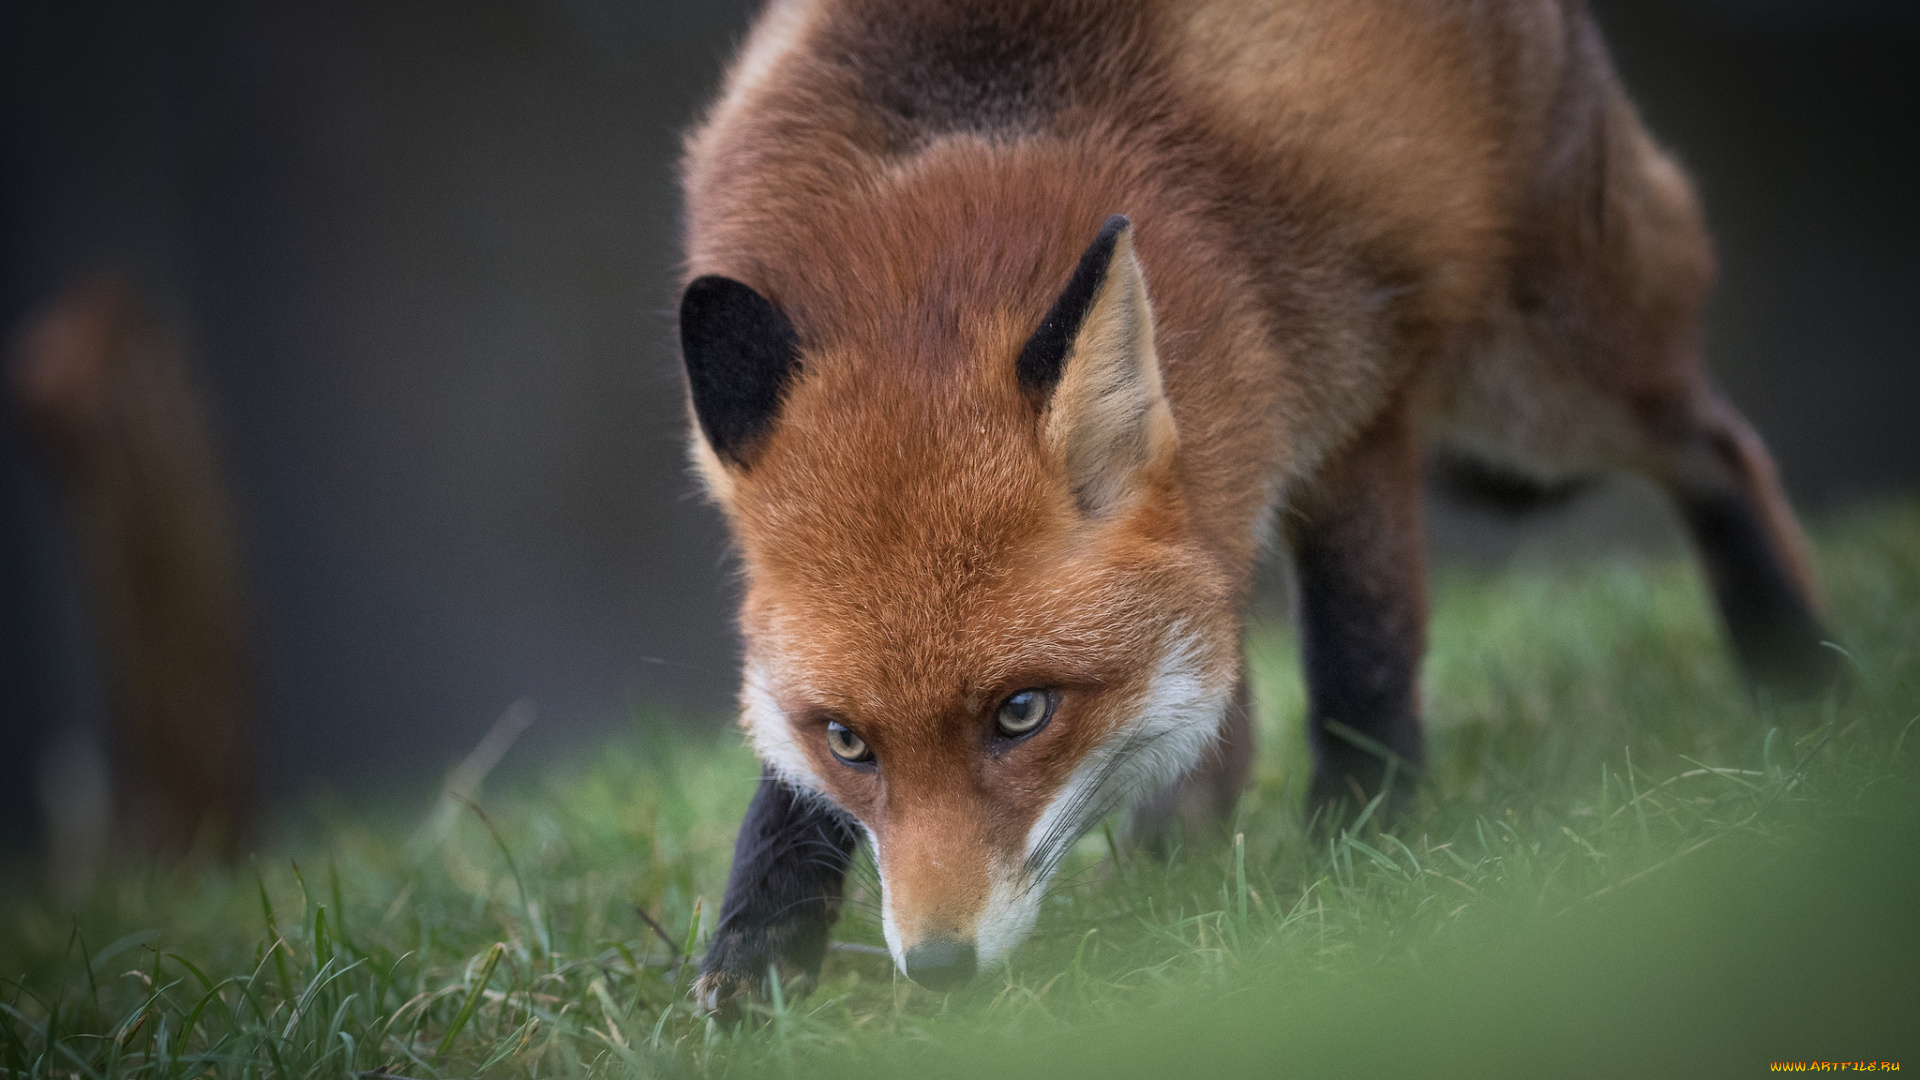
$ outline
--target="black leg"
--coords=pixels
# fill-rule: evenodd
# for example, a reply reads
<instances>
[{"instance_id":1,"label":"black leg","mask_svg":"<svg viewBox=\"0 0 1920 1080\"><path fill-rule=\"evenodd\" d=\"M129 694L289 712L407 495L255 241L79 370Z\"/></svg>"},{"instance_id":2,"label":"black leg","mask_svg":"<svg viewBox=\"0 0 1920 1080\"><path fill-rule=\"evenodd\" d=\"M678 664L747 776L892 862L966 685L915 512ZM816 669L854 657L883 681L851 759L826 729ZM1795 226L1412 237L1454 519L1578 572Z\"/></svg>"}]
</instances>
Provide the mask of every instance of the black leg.
<instances>
[{"instance_id":1,"label":"black leg","mask_svg":"<svg viewBox=\"0 0 1920 1080\"><path fill-rule=\"evenodd\" d=\"M1838 655L1820 643L1827 638L1818 616L1816 589L1805 542L1771 460L1759 438L1731 406L1710 391L1700 395L1675 441L1669 488L1698 553L1740 666L1750 683L1791 699L1813 696L1833 685L1841 672Z\"/></svg>"},{"instance_id":2,"label":"black leg","mask_svg":"<svg viewBox=\"0 0 1920 1080\"><path fill-rule=\"evenodd\" d=\"M740 998L764 988L770 966L778 964L783 986L797 986L816 977L828 943L829 930L838 915L845 875L859 836L842 815L784 785L764 770L760 785L741 827L720 918L703 961L695 992L701 1008L731 1015Z\"/></svg>"},{"instance_id":3,"label":"black leg","mask_svg":"<svg viewBox=\"0 0 1920 1080\"><path fill-rule=\"evenodd\" d=\"M1705 570L1740 666L1750 683L1795 699L1810 696L1831 685L1837 673L1838 655L1819 644L1826 636L1810 605L1789 576L1774 549L1762 520L1748 501L1732 493L1682 493L1676 500Z\"/></svg>"},{"instance_id":4,"label":"black leg","mask_svg":"<svg viewBox=\"0 0 1920 1080\"><path fill-rule=\"evenodd\" d=\"M1308 543L1296 549L1303 665L1308 691L1308 734L1316 762L1310 805L1330 809L1342 800L1358 806L1381 792L1391 765L1402 796L1411 790L1414 769L1423 761L1423 743L1415 696L1422 641L1417 615L1403 597L1377 588L1356 570L1352 556L1336 546Z\"/></svg>"},{"instance_id":5,"label":"black leg","mask_svg":"<svg viewBox=\"0 0 1920 1080\"><path fill-rule=\"evenodd\" d=\"M1426 596L1420 513L1420 455L1410 424L1391 416L1327 468L1289 510L1288 533L1296 574L1303 668L1308 692L1308 733L1316 764L1308 811L1332 815L1345 803L1351 811L1380 793L1392 776L1395 803L1405 805L1424 754L1417 699L1419 670L1425 647Z\"/></svg>"}]
</instances>

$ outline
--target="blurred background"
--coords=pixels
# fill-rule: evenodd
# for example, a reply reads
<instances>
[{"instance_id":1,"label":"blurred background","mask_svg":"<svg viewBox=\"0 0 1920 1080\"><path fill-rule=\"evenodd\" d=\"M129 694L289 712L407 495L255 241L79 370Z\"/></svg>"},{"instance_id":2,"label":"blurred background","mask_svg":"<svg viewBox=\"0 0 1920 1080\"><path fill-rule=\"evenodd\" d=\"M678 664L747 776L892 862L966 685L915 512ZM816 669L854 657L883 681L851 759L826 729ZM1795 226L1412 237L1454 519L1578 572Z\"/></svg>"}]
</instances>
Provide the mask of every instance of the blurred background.
<instances>
[{"instance_id":1,"label":"blurred background","mask_svg":"<svg viewBox=\"0 0 1920 1080\"><path fill-rule=\"evenodd\" d=\"M677 136L710 92L754 5L647 0L179 0L5 0L0 5L0 333L15 338L60 297L107 269L152 317L142 347L178 368L205 423L237 545L231 555L251 745L238 757L267 805L314 790L433 792L442 774L505 715L534 754L590 745L636 712L708 725L726 720L736 675L723 530L686 473L673 326ZM1723 386L1766 436L1801 507L1811 516L1920 485L1920 224L1913 171L1920 123L1920 7L1907 0L1592 0L1630 91L1700 183L1725 267L1711 325L1712 360ZM0 854L41 845L62 799L96 782L116 700L59 444L11 405L0 407ZM1544 552L1677 545L1672 523L1649 493L1620 484L1566 512L1518 528L1435 510L1437 555L1488 564Z\"/></svg>"}]
</instances>

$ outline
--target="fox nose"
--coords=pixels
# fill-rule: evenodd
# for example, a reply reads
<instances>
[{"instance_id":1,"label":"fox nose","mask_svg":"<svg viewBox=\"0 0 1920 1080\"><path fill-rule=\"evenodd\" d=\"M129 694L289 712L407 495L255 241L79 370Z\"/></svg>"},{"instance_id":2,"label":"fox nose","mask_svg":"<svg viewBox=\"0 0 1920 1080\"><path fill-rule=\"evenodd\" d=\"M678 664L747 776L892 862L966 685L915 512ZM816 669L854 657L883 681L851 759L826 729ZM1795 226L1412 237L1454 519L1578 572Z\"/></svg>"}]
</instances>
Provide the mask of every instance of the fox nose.
<instances>
[{"instance_id":1,"label":"fox nose","mask_svg":"<svg viewBox=\"0 0 1920 1080\"><path fill-rule=\"evenodd\" d=\"M923 941L909 948L905 954L906 973L914 981L932 990L940 991L952 989L968 982L977 971L976 952L972 943L951 938L935 937Z\"/></svg>"}]
</instances>

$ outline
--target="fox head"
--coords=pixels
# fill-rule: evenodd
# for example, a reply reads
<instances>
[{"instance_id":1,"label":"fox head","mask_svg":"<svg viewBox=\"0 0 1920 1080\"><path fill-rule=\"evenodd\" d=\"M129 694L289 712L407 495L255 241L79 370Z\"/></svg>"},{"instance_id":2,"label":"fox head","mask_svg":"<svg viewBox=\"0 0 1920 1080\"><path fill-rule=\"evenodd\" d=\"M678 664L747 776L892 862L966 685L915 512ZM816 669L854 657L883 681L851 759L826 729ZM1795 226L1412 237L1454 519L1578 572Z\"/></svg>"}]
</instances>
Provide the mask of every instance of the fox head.
<instances>
[{"instance_id":1,"label":"fox head","mask_svg":"<svg viewBox=\"0 0 1920 1080\"><path fill-rule=\"evenodd\" d=\"M1225 574L1188 525L1179 438L1162 384L1151 303L1127 218L1107 220L1058 291L955 317L937 363L903 363L884 341L836 331L831 311L796 319L748 283L712 274L691 281L681 303L682 343L696 426L695 461L730 522L745 571L742 723L758 753L788 785L826 801L859 824L871 840L882 880L884 933L896 965L919 982L949 986L1006 957L1032 927L1048 878L1073 841L1109 812L1191 767L1214 735L1238 674L1237 627Z\"/></svg>"}]
</instances>

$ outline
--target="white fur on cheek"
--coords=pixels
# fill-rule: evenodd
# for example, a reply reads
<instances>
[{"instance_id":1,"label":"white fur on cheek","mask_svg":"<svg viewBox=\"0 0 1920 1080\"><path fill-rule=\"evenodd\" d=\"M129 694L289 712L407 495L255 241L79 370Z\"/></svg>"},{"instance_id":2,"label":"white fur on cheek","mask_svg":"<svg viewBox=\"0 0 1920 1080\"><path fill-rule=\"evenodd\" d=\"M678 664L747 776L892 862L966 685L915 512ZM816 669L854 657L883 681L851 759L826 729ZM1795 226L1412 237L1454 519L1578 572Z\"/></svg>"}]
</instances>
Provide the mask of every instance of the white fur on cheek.
<instances>
[{"instance_id":1,"label":"white fur on cheek","mask_svg":"<svg viewBox=\"0 0 1920 1080\"><path fill-rule=\"evenodd\" d=\"M1165 651L1134 717L1077 767L1028 832L1024 864L1000 869L976 929L976 949L982 966L1003 961L1024 938L1036 921L1047 883L1061 855L1083 831L1106 814L1138 800L1191 769L1216 736L1234 684L1232 668L1206 664L1200 639L1182 626L1168 634Z\"/></svg>"},{"instance_id":2,"label":"white fur on cheek","mask_svg":"<svg viewBox=\"0 0 1920 1080\"><path fill-rule=\"evenodd\" d=\"M744 668L741 697L742 709L741 723L756 754L789 786L800 790L825 795L824 787L809 756L801 746L789 720L773 695L765 668L751 659Z\"/></svg>"}]
</instances>

